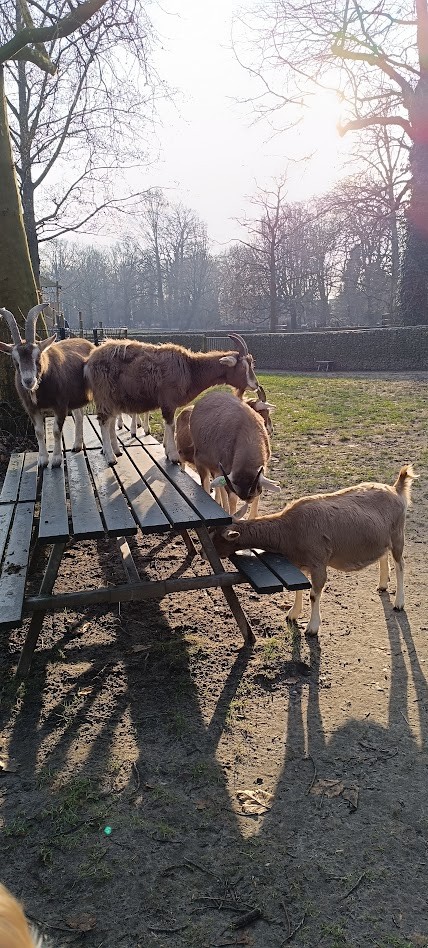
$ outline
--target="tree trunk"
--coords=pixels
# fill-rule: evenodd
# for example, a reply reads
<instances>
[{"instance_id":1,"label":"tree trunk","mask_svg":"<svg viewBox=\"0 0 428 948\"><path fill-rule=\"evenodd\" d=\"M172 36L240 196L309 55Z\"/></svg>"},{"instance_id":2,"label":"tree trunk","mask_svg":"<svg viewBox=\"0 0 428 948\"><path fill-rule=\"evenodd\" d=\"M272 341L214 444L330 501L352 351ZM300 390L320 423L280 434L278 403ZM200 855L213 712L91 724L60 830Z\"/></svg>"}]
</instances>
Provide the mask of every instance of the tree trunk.
<instances>
[{"instance_id":1,"label":"tree trunk","mask_svg":"<svg viewBox=\"0 0 428 948\"><path fill-rule=\"evenodd\" d=\"M32 267L35 279L38 286L40 285L40 261L36 226L34 202L34 187L32 177L31 140L29 125L26 74L26 61L17 61L18 77L19 114L20 136L20 186L24 223Z\"/></svg>"},{"instance_id":2,"label":"tree trunk","mask_svg":"<svg viewBox=\"0 0 428 948\"><path fill-rule=\"evenodd\" d=\"M275 247L275 241L273 237L272 240L270 249L269 272L269 287L270 309L270 332L273 333L277 332L278 328L278 309L276 264Z\"/></svg>"},{"instance_id":3,"label":"tree trunk","mask_svg":"<svg viewBox=\"0 0 428 948\"><path fill-rule=\"evenodd\" d=\"M0 66L0 217L2 230L0 244L0 306L12 311L23 331L23 317L37 302L37 291L30 259L11 148L4 84L3 66ZM11 359L0 354L0 399L8 402L21 410L14 386ZM0 319L0 338L7 342L11 341L10 332L4 320Z\"/></svg>"},{"instance_id":4,"label":"tree trunk","mask_svg":"<svg viewBox=\"0 0 428 948\"><path fill-rule=\"evenodd\" d=\"M403 261L400 296L402 322L406 325L424 325L428 323L428 72L423 70L413 95L409 112L413 133L413 142L410 153L410 166L412 178L412 188L407 220L407 237Z\"/></svg>"}]
</instances>

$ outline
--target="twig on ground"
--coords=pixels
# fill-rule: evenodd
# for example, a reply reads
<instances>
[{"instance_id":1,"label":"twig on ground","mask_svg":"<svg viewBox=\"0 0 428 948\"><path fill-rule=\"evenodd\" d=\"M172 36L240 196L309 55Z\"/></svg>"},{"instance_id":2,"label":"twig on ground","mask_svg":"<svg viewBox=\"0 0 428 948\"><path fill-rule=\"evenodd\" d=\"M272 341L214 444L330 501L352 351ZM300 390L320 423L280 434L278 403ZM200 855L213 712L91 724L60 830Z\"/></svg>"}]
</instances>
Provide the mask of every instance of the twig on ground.
<instances>
[{"instance_id":1,"label":"twig on ground","mask_svg":"<svg viewBox=\"0 0 428 948\"><path fill-rule=\"evenodd\" d=\"M256 908L251 911L237 919L232 925L232 929L241 929L246 927L263 918L263 912L258 908Z\"/></svg>"},{"instance_id":2,"label":"twig on ground","mask_svg":"<svg viewBox=\"0 0 428 948\"><path fill-rule=\"evenodd\" d=\"M303 759L312 761L313 769L313 774L312 779L310 784L305 792L305 795L309 795L310 792L314 784L317 777L317 769L314 761L312 756L310 755Z\"/></svg>"},{"instance_id":3,"label":"twig on ground","mask_svg":"<svg viewBox=\"0 0 428 948\"><path fill-rule=\"evenodd\" d=\"M177 933L186 929L189 927L189 923L180 926L168 928L148 926L149 930L154 933L159 934L163 933L166 934L172 934Z\"/></svg>"},{"instance_id":4,"label":"twig on ground","mask_svg":"<svg viewBox=\"0 0 428 948\"><path fill-rule=\"evenodd\" d=\"M141 780L139 771L137 765L134 760L132 764L132 770L135 776L135 781L136 785L135 788L135 792L139 792L138 791L140 787Z\"/></svg>"},{"instance_id":5,"label":"twig on ground","mask_svg":"<svg viewBox=\"0 0 428 948\"><path fill-rule=\"evenodd\" d=\"M409 727L410 727L410 723L409 723L408 719L401 710L399 712L405 721L408 726Z\"/></svg>"},{"instance_id":6,"label":"twig on ground","mask_svg":"<svg viewBox=\"0 0 428 948\"><path fill-rule=\"evenodd\" d=\"M295 928L289 933L287 937L283 943L284 945L290 942L295 936L298 932L303 926L305 922L307 913L305 912L301 920Z\"/></svg>"},{"instance_id":7,"label":"twig on ground","mask_svg":"<svg viewBox=\"0 0 428 948\"><path fill-rule=\"evenodd\" d=\"M286 918L287 924L287 936L289 936L291 931L291 924L289 915L286 907L284 901L281 901L280 904L284 912Z\"/></svg>"},{"instance_id":8,"label":"twig on ground","mask_svg":"<svg viewBox=\"0 0 428 948\"><path fill-rule=\"evenodd\" d=\"M347 898L358 888L361 883L366 877L366 871L364 871L357 880L356 882L351 888L348 892L341 897L341 900L345 900Z\"/></svg>"},{"instance_id":9,"label":"twig on ground","mask_svg":"<svg viewBox=\"0 0 428 948\"><path fill-rule=\"evenodd\" d=\"M187 867L191 867L199 869L199 870L212 876L219 882L219 878L213 871L206 867L192 860L185 858L184 863Z\"/></svg>"},{"instance_id":10,"label":"twig on ground","mask_svg":"<svg viewBox=\"0 0 428 948\"><path fill-rule=\"evenodd\" d=\"M212 902L216 903L216 907L220 910L226 910L241 913L252 913L259 910L254 907L244 903L240 905L236 902L232 900L223 898L222 896L213 897L205 896L196 896L194 901Z\"/></svg>"}]
</instances>

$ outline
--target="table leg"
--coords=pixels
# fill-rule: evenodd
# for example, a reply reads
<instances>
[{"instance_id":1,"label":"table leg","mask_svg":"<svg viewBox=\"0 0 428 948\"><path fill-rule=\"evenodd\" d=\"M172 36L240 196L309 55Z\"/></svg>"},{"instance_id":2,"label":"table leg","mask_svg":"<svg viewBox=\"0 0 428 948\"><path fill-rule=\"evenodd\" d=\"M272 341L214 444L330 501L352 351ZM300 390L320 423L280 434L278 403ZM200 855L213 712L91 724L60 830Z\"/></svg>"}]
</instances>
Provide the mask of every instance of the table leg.
<instances>
[{"instance_id":1,"label":"table leg","mask_svg":"<svg viewBox=\"0 0 428 948\"><path fill-rule=\"evenodd\" d=\"M41 611L33 613L24 645L22 649L15 677L24 678L29 674L33 655L46 613ZM51 593L56 579L66 543L62 543L54 544L47 565L39 591L39 595Z\"/></svg>"},{"instance_id":2,"label":"table leg","mask_svg":"<svg viewBox=\"0 0 428 948\"><path fill-rule=\"evenodd\" d=\"M224 586L221 589L224 596L243 636L245 644L253 645L255 642L255 636L248 620L241 606L233 588ZM212 541L206 526L195 527L195 528L207 558L215 574L223 572L223 567L219 556Z\"/></svg>"}]
</instances>

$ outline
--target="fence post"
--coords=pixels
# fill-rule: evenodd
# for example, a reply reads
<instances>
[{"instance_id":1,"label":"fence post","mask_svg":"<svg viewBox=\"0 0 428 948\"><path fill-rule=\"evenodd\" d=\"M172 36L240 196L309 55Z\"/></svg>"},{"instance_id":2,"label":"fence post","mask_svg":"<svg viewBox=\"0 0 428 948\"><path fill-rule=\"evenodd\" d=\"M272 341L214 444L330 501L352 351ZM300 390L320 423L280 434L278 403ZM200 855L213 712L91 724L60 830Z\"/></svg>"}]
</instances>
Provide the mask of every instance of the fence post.
<instances>
[{"instance_id":1,"label":"fence post","mask_svg":"<svg viewBox=\"0 0 428 948\"><path fill-rule=\"evenodd\" d=\"M83 324L82 313L80 310L78 314L79 328L79 335L83 337Z\"/></svg>"},{"instance_id":2,"label":"fence post","mask_svg":"<svg viewBox=\"0 0 428 948\"><path fill-rule=\"evenodd\" d=\"M98 331L96 327L93 327L93 335L94 343L97 347L99 344Z\"/></svg>"},{"instance_id":3,"label":"fence post","mask_svg":"<svg viewBox=\"0 0 428 948\"><path fill-rule=\"evenodd\" d=\"M102 321L99 321L99 335L102 340L103 336L104 338L103 325Z\"/></svg>"}]
</instances>

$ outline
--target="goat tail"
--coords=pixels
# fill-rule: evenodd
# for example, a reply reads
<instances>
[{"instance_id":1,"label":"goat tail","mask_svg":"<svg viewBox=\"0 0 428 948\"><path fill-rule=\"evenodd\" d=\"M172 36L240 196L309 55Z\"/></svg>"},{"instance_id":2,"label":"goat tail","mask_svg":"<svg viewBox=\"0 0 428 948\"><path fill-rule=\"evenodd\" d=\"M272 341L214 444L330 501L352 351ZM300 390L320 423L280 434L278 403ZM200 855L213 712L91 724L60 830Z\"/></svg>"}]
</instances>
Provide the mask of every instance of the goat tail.
<instances>
[{"instance_id":1,"label":"goat tail","mask_svg":"<svg viewBox=\"0 0 428 948\"><path fill-rule=\"evenodd\" d=\"M398 478L397 479L393 486L397 494L403 496L407 505L411 504L411 493L412 481L419 476L414 471L412 464L406 464L401 467Z\"/></svg>"}]
</instances>

